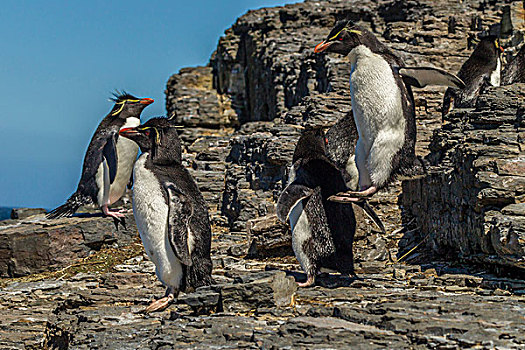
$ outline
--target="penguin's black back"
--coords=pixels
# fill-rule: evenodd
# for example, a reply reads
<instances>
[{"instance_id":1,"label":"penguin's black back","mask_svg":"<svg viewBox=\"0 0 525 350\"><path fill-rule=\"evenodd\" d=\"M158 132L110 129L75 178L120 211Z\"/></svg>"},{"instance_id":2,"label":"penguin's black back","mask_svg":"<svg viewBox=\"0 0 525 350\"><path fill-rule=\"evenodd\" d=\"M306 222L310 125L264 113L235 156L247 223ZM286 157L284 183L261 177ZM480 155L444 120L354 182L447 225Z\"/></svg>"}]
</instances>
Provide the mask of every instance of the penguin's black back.
<instances>
[{"instance_id":1,"label":"penguin's black back","mask_svg":"<svg viewBox=\"0 0 525 350\"><path fill-rule=\"evenodd\" d=\"M96 175L99 166L103 160L103 149L109 137L113 137L115 141L118 140L118 132L125 122L125 120L111 115L111 112L100 123L92 137L85 155L83 162L81 177L76 190L68 199L66 203L49 212L45 217L52 219L68 216L74 214L80 206L84 205L97 203L97 197L98 187L96 183Z\"/></svg>"},{"instance_id":2,"label":"penguin's black back","mask_svg":"<svg viewBox=\"0 0 525 350\"><path fill-rule=\"evenodd\" d=\"M332 237L335 248L335 254L320 262L320 266L335 269L344 274L353 273L353 253L352 248L356 225L355 218L352 206L328 201L328 197L337 193L348 190L341 171L326 156L325 140L321 130L305 131L299 140L294 153L294 165L296 172L294 183L306 186L314 190L320 186L322 206L324 207L327 221Z\"/></svg>"},{"instance_id":3,"label":"penguin's black back","mask_svg":"<svg viewBox=\"0 0 525 350\"><path fill-rule=\"evenodd\" d=\"M107 115L100 123L92 137L84 158L81 178L78 185L77 192L81 193L92 198L93 203L96 203L97 199L97 194L95 180L95 176L99 166L103 159L102 149L108 138L114 136L116 141L119 137L118 132L120 128L124 125L125 120L120 118L109 115Z\"/></svg>"},{"instance_id":4,"label":"penguin's black back","mask_svg":"<svg viewBox=\"0 0 525 350\"><path fill-rule=\"evenodd\" d=\"M475 106L479 95L490 83L490 74L496 70L499 54L494 42L498 39L494 36L485 36L478 44L470 56L460 69L457 75L465 84L465 88L459 89L448 88L444 96L443 109L442 114L445 115L452 107L461 108L470 108Z\"/></svg>"}]
</instances>

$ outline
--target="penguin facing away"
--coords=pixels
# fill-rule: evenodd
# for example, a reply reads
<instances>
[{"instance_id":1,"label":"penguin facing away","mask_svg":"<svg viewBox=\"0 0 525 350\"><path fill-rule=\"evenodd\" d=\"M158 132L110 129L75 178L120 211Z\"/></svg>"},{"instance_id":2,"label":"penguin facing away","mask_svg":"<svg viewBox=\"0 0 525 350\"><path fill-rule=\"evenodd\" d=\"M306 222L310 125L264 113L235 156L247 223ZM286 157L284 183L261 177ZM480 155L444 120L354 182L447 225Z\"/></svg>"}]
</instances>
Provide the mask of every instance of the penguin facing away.
<instances>
[{"instance_id":1,"label":"penguin facing away","mask_svg":"<svg viewBox=\"0 0 525 350\"><path fill-rule=\"evenodd\" d=\"M496 36L486 36L481 39L470 56L460 69L457 76L464 81L465 87L460 89L450 88L446 91L443 102L442 113L443 118L447 114L454 108L470 108L474 107L481 92L488 86L500 86L501 76L501 55L505 50L501 47Z\"/></svg>"},{"instance_id":2,"label":"penguin facing away","mask_svg":"<svg viewBox=\"0 0 525 350\"><path fill-rule=\"evenodd\" d=\"M414 101L411 86L422 87L429 85L442 85L460 88L464 86L461 79L440 69L428 67L406 67L402 59L383 44L368 30L349 21L339 21L328 35L327 39L316 46L314 52L332 52L350 56L351 65L350 88L353 114L358 133L358 139L355 152L355 161L359 175L359 192L350 191L333 196L331 200L343 202L357 201L361 198L370 196L385 186L397 175L413 176L423 173L423 167L415 154L416 130Z\"/></svg>"},{"instance_id":3,"label":"penguin facing away","mask_svg":"<svg viewBox=\"0 0 525 350\"><path fill-rule=\"evenodd\" d=\"M142 152L133 169L134 184L133 189L133 209L136 222L146 253L156 266L156 275L166 287L166 296L147 306L146 313L165 309L177 296L180 291L189 291L198 287L211 284L212 261L210 256L211 238L211 231L206 203L194 180L186 168L182 165L180 140L174 126L165 118L152 118L143 125L121 130L120 135L136 142L139 146Z\"/></svg>"},{"instance_id":4,"label":"penguin facing away","mask_svg":"<svg viewBox=\"0 0 525 350\"><path fill-rule=\"evenodd\" d=\"M515 55L509 63L501 73L501 85L510 85L516 83L525 83L525 45L523 45L519 52Z\"/></svg>"},{"instance_id":5,"label":"penguin facing away","mask_svg":"<svg viewBox=\"0 0 525 350\"><path fill-rule=\"evenodd\" d=\"M305 130L297 143L293 158L293 163L290 173L288 184L281 194L277 204L277 216L283 222L290 221L292 233L292 246L297 259L307 276L307 282L297 284L301 287L313 285L321 267L334 269L343 274L354 274L352 245L356 226L355 218L352 206L328 201L329 196L347 189L342 172L326 157L326 141L322 129Z\"/></svg>"},{"instance_id":6,"label":"penguin facing away","mask_svg":"<svg viewBox=\"0 0 525 350\"><path fill-rule=\"evenodd\" d=\"M140 125L140 116L144 108L155 101L150 98L139 98L124 92L116 95L112 99L115 103L111 111L101 122L92 137L84 158L82 174L76 190L64 204L49 212L45 217L52 219L69 216L75 213L81 205L96 204L101 208L104 215L113 217L116 225L120 222L124 225L124 214L112 210L107 207L114 203L122 197L130 180L132 171L138 152L138 145L132 141L119 137L119 130Z\"/></svg>"}]
</instances>

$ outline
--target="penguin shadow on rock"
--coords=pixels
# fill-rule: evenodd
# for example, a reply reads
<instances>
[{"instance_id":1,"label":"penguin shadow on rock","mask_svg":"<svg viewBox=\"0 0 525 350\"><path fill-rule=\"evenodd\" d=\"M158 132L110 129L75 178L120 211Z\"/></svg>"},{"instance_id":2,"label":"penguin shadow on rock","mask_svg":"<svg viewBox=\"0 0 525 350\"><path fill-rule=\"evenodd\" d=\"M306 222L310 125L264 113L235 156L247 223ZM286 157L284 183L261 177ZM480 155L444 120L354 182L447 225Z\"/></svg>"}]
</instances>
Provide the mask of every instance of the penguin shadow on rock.
<instances>
[{"instance_id":1,"label":"penguin shadow on rock","mask_svg":"<svg viewBox=\"0 0 525 350\"><path fill-rule=\"evenodd\" d=\"M504 50L496 36L489 35L476 39L470 39L474 42L478 42L476 46L468 59L464 62L457 75L466 85L462 88L448 88L443 99L442 114L443 121L445 117L453 108L474 108L480 94L488 87L492 86L496 87L501 85L502 55ZM504 81L510 81L520 74L509 68ZM516 63L519 63L519 53L517 57ZM521 73L522 78L525 73ZM504 84L512 84L508 82Z\"/></svg>"},{"instance_id":2,"label":"penguin shadow on rock","mask_svg":"<svg viewBox=\"0 0 525 350\"><path fill-rule=\"evenodd\" d=\"M415 154L416 132L415 107L412 86L420 88L430 85L440 85L459 88L464 87L464 83L457 77L441 69L429 67L407 67L401 57L378 40L370 31L350 21L338 21L325 40L315 47L314 53L331 52L350 57L350 94L353 116L358 133L358 138L355 149L355 162L358 173L358 191L348 191L339 193L331 197L330 201L345 202L355 202L373 195L380 189L385 187L398 175L411 177L425 174L424 164Z\"/></svg>"},{"instance_id":3,"label":"penguin shadow on rock","mask_svg":"<svg viewBox=\"0 0 525 350\"><path fill-rule=\"evenodd\" d=\"M107 116L102 120L93 135L85 155L83 165L81 177L76 190L64 204L47 213L46 218L55 219L72 215L83 205L95 204L101 208L102 214L113 218L117 231L119 222L125 227L124 212L108 208L124 195L127 186L130 182L133 166L137 157L139 147L135 142L119 136L119 131L125 128L138 126L140 122L140 116L144 108L155 101L150 98L138 98L126 92L117 92L111 100L114 101L114 106Z\"/></svg>"},{"instance_id":4,"label":"penguin shadow on rock","mask_svg":"<svg viewBox=\"0 0 525 350\"><path fill-rule=\"evenodd\" d=\"M340 273L342 277L335 278L338 282L334 284L334 278L327 279L323 276L324 285L347 285L351 283L349 276L355 277L353 255L353 243L356 226L356 221L352 205L344 204L328 201L329 196L348 189L343 172L328 158L326 149L327 141L322 127L305 129L298 141L294 152L287 185L279 197L276 210L278 218L283 222L289 221L292 234L292 247L295 255L307 278L305 282L297 283L301 287L307 287L315 284L317 275L321 273L321 268L331 269Z\"/></svg>"},{"instance_id":5,"label":"penguin shadow on rock","mask_svg":"<svg viewBox=\"0 0 525 350\"><path fill-rule=\"evenodd\" d=\"M139 233L147 255L154 264L157 277L166 288L165 296L151 303L144 311L149 312L164 310L177 296L180 291L187 292L212 283L212 263L210 254L211 244L211 230L206 202L189 172L183 165L181 156L182 150L177 128L165 118L152 118L143 125L122 129L120 135L137 143L142 153L135 164L133 170L134 185L133 190L133 212Z\"/></svg>"}]
</instances>

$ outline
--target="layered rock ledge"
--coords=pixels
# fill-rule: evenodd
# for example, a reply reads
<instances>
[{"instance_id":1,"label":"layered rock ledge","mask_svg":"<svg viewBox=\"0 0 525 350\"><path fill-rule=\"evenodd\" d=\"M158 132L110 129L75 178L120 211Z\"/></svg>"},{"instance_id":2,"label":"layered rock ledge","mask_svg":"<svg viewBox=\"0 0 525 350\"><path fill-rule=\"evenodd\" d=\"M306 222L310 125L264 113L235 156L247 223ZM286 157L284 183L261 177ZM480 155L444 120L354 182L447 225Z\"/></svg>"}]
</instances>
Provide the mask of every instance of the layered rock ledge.
<instances>
[{"instance_id":1,"label":"layered rock ledge","mask_svg":"<svg viewBox=\"0 0 525 350\"><path fill-rule=\"evenodd\" d=\"M446 116L446 124L435 132L428 157L433 165L428 176L403 183L403 203L407 211L415 217L428 246L438 255L489 265L515 267L521 275L525 277L525 167L524 140L525 84L514 85L490 89L480 97L475 110L457 110Z\"/></svg>"},{"instance_id":2,"label":"layered rock ledge","mask_svg":"<svg viewBox=\"0 0 525 350\"><path fill-rule=\"evenodd\" d=\"M206 67L185 68L170 78L166 90L167 114L183 126L184 159L209 204L213 227L212 255L214 285L183 295L165 311L151 315L141 313L150 302L165 292L144 252L130 215L128 229L115 232L111 218L79 217L56 222L43 221L40 216L11 221L0 227L0 349L27 349L300 348L412 348L416 349L499 348L524 348L525 282L520 275L523 253L522 163L523 85L487 90L475 110L457 110L442 123L440 109L444 88L427 88L415 92L418 123L417 153L432 163L428 177L393 183L370 201L385 223L387 234L381 234L358 208L354 253L358 280L335 274L319 276L316 287L296 290L293 280L303 281L305 277L291 252L289 228L274 219L275 202L287 178L287 167L300 132L297 126L351 124L348 80L350 71L347 59L329 55L314 55L312 48L327 34L337 19L348 18L359 21L414 65L432 65L456 72L472 51L468 38L484 31L501 31L506 52L512 54L523 39L522 1L378 1L314 0L294 5L250 11L228 29ZM351 130L339 136L335 127L327 137L344 137L347 150L330 149L341 162L351 153L356 135Z\"/></svg>"}]
</instances>

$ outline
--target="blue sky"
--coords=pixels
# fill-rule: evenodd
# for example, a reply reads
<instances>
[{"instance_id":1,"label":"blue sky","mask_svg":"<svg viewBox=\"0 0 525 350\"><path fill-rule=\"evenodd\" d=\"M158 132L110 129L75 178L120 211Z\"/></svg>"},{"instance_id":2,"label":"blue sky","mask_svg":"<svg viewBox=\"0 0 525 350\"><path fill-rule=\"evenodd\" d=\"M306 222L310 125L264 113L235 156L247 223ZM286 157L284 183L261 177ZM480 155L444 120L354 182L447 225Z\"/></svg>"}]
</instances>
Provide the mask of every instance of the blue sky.
<instances>
[{"instance_id":1,"label":"blue sky","mask_svg":"<svg viewBox=\"0 0 525 350\"><path fill-rule=\"evenodd\" d=\"M0 206L44 207L50 209L64 202L76 188L80 175L84 154L93 132L112 106L108 99L114 89L125 89L137 96L154 98L156 102L143 111L143 122L152 116L165 115L164 89L169 76L184 67L206 64L220 37L235 19L250 9L293 3L297 0L171 1L19 1L3 0L0 15L0 32L2 49L0 53Z\"/></svg>"}]
</instances>

